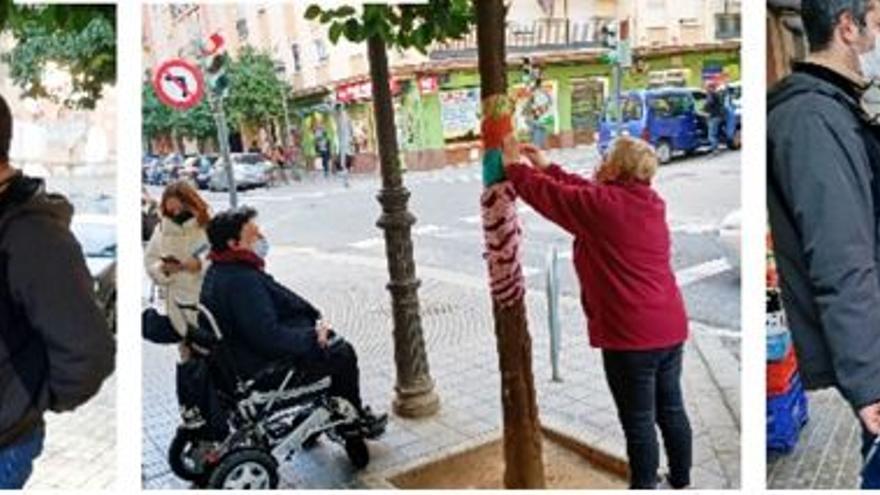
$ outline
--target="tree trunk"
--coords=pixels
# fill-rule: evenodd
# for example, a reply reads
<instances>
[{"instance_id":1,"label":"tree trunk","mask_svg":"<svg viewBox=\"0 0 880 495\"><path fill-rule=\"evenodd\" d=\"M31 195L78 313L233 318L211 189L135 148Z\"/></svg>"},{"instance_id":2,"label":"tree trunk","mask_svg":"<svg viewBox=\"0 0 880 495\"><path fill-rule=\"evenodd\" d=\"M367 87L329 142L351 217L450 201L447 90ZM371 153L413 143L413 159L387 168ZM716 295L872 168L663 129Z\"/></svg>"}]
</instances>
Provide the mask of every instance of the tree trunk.
<instances>
[{"instance_id":1,"label":"tree trunk","mask_svg":"<svg viewBox=\"0 0 880 495\"><path fill-rule=\"evenodd\" d=\"M382 188L377 196L384 212L376 224L384 230L386 251L390 280L387 287L391 294L393 317L394 356L397 375L395 389L397 395L392 405L395 413L404 417L422 417L434 414L439 408L439 399L434 390L434 382L430 375L419 310L418 288L421 282L416 278L411 229L416 220L407 207L410 193L403 185L394 117L392 97L389 85L389 74L386 45L380 36L372 36L367 41L373 97L374 114L377 124L377 134L382 180Z\"/></svg>"},{"instance_id":2,"label":"tree trunk","mask_svg":"<svg viewBox=\"0 0 880 495\"><path fill-rule=\"evenodd\" d=\"M501 375L503 418L504 423L505 487L510 489L541 488L545 486L540 428L532 368L532 345L528 330L524 293L524 282L519 257L519 222L516 214L515 196L509 183L505 182L487 188L483 196L483 220L490 277L493 288L493 309ZM488 97L507 94L505 51L505 9L502 0L475 0L476 11L481 97L485 103ZM506 255L490 240L505 237L504 232L491 234L490 218L504 219L508 242L514 244L505 246ZM498 283L510 288L510 280L516 288L513 293L504 294L506 289L498 290ZM493 146L488 143L484 133L484 152ZM516 253L513 263L508 260L511 251ZM484 110L483 119L488 118Z\"/></svg>"}]
</instances>

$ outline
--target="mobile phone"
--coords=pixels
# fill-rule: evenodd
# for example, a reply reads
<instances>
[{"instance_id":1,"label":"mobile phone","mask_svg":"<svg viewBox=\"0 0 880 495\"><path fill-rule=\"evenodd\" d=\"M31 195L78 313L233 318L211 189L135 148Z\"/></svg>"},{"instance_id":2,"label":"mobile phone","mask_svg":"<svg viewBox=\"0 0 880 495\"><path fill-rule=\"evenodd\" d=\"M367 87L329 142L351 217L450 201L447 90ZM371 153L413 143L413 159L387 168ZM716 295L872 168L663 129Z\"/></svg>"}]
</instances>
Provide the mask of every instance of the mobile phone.
<instances>
[{"instance_id":1,"label":"mobile phone","mask_svg":"<svg viewBox=\"0 0 880 495\"><path fill-rule=\"evenodd\" d=\"M181 263L179 259L178 260L175 256L169 255L167 255L160 258L163 262L171 264L179 264Z\"/></svg>"}]
</instances>

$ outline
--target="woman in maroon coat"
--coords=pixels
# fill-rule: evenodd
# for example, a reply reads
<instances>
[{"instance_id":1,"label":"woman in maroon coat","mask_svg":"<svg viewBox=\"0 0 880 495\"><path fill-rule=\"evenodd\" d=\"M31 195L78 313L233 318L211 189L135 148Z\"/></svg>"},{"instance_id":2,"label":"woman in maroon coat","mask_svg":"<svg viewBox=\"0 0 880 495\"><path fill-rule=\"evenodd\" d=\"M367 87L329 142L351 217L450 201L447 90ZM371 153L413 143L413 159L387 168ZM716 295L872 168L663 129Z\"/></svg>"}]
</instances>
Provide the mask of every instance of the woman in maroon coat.
<instances>
[{"instance_id":1,"label":"woman in maroon coat","mask_svg":"<svg viewBox=\"0 0 880 495\"><path fill-rule=\"evenodd\" d=\"M588 322L590 345L602 349L605 372L626 437L632 488L656 488L658 481L659 451L655 423L661 430L669 463L668 483L675 489L689 486L692 458L691 431L682 396L681 383L683 344L687 338L687 318L682 298L671 267L670 233L665 217L665 202L650 185L658 164L654 150L644 141L622 136L617 140L592 180L565 171L557 165L549 163L541 151L532 145L516 146L511 139L505 150L505 172L520 197L542 215L574 236L573 260L581 287L581 300Z\"/></svg>"}]
</instances>

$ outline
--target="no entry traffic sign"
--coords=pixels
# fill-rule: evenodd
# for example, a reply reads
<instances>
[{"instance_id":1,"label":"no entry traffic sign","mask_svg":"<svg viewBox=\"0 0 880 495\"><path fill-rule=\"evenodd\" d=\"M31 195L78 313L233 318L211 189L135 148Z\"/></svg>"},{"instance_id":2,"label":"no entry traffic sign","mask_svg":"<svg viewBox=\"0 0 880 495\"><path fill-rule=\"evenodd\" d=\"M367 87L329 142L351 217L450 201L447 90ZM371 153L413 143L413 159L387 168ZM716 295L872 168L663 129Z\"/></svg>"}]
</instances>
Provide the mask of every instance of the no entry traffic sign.
<instances>
[{"instance_id":1,"label":"no entry traffic sign","mask_svg":"<svg viewBox=\"0 0 880 495\"><path fill-rule=\"evenodd\" d=\"M182 59L173 59L165 62L156 70L153 80L153 85L158 98L164 104L180 110L185 110L198 104L204 94L204 81L200 70L192 64Z\"/></svg>"}]
</instances>

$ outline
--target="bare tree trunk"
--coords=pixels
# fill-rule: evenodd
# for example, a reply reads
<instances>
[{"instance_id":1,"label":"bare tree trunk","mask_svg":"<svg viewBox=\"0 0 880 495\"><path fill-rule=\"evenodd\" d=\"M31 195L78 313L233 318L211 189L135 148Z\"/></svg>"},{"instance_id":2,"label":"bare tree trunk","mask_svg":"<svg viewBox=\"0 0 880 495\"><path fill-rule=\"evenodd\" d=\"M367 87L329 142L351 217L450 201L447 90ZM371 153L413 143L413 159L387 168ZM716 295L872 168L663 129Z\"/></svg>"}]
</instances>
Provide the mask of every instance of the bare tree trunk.
<instances>
[{"instance_id":1,"label":"bare tree trunk","mask_svg":"<svg viewBox=\"0 0 880 495\"><path fill-rule=\"evenodd\" d=\"M542 443L532 368L532 345L527 326L527 318L524 297L524 282L519 257L519 225L515 205L515 194L508 182L487 187L482 199L483 220L490 277L493 291L493 309L501 375L504 434L505 469L504 482L506 488L544 488L545 483L542 454ZM507 94L505 51L505 8L502 0L474 0L477 16L477 30L481 95L485 105L489 97ZM484 148L491 148L491 144L486 142L484 134ZM502 246L492 241L506 239ZM511 263L509 255L512 251L516 253ZM502 256L502 247L509 256ZM497 218L499 222L491 222L490 218ZM489 118L484 110L483 119ZM500 224L500 229L492 228Z\"/></svg>"}]
</instances>

